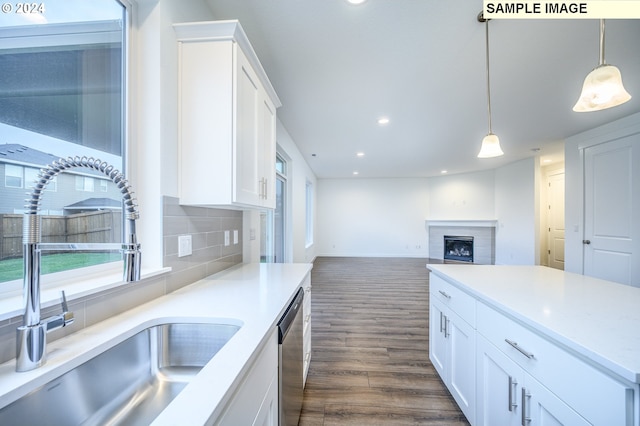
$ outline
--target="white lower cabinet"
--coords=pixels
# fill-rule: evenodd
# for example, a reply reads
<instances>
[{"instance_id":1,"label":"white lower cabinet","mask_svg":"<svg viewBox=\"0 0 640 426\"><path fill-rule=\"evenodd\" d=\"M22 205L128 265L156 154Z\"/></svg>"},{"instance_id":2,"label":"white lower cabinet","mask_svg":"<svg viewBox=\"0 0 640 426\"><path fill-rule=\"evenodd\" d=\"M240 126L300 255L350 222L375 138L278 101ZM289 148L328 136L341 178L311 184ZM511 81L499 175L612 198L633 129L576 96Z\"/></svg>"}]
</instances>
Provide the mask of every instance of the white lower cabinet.
<instances>
[{"instance_id":1,"label":"white lower cabinet","mask_svg":"<svg viewBox=\"0 0 640 426\"><path fill-rule=\"evenodd\" d=\"M475 329L453 311L432 295L430 307L429 354L432 362L446 386L469 421L473 424L475 415Z\"/></svg>"},{"instance_id":2,"label":"white lower cabinet","mask_svg":"<svg viewBox=\"0 0 640 426\"><path fill-rule=\"evenodd\" d=\"M512 426L530 426L539 425L550 426L554 425L583 426L591 425L539 382L528 374L515 362L481 335L477 335L477 408L476 419L478 425L491 426L495 425Z\"/></svg>"},{"instance_id":3,"label":"white lower cabinet","mask_svg":"<svg viewBox=\"0 0 640 426\"><path fill-rule=\"evenodd\" d=\"M278 404L278 352L277 327L257 355L248 371L241 380L241 382L221 416L214 423L215 425L234 426L242 425L271 426L277 426L279 413Z\"/></svg>"},{"instance_id":4,"label":"white lower cabinet","mask_svg":"<svg viewBox=\"0 0 640 426\"><path fill-rule=\"evenodd\" d=\"M576 426L638 426L640 403L638 386L607 370L604 366L587 360L579 354L554 341L542 326L517 320L512 313L502 312L484 301L481 294L464 292L464 285L455 285L432 273L430 279L429 357L438 373L471 425L490 426L543 426L553 425Z\"/></svg>"}]
</instances>

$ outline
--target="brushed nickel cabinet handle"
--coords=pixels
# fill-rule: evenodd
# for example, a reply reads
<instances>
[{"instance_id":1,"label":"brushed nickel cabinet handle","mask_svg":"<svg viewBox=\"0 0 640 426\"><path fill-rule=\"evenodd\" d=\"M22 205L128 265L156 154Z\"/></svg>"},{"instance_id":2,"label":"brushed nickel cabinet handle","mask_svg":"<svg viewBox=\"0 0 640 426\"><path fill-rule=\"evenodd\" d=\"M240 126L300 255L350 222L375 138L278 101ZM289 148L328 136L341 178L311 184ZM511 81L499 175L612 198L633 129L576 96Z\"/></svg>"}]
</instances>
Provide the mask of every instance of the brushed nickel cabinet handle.
<instances>
[{"instance_id":1,"label":"brushed nickel cabinet handle","mask_svg":"<svg viewBox=\"0 0 640 426\"><path fill-rule=\"evenodd\" d=\"M449 294L442 290L439 290L439 293L443 295L445 298L449 299L452 297Z\"/></svg>"},{"instance_id":2,"label":"brushed nickel cabinet handle","mask_svg":"<svg viewBox=\"0 0 640 426\"><path fill-rule=\"evenodd\" d=\"M524 426L528 426L528 425L531 421L531 417L527 415L527 399L531 397L531 394L527 393L526 388L522 387L522 395L521 416L521 425Z\"/></svg>"},{"instance_id":3,"label":"brushed nickel cabinet handle","mask_svg":"<svg viewBox=\"0 0 640 426\"><path fill-rule=\"evenodd\" d=\"M517 402L514 402L513 400L515 392L518 382L511 376L509 376L509 385L508 400L509 398L508 405L508 409L511 413L518 406Z\"/></svg>"},{"instance_id":4,"label":"brushed nickel cabinet handle","mask_svg":"<svg viewBox=\"0 0 640 426\"><path fill-rule=\"evenodd\" d=\"M450 333L448 329L449 327L450 319L446 316L445 315L445 319L444 330L445 338L448 338L450 335Z\"/></svg>"},{"instance_id":5,"label":"brushed nickel cabinet handle","mask_svg":"<svg viewBox=\"0 0 640 426\"><path fill-rule=\"evenodd\" d=\"M505 343L506 342L525 356L530 359L534 359L534 354L524 349L518 345L518 343L509 339L505 339Z\"/></svg>"}]
</instances>

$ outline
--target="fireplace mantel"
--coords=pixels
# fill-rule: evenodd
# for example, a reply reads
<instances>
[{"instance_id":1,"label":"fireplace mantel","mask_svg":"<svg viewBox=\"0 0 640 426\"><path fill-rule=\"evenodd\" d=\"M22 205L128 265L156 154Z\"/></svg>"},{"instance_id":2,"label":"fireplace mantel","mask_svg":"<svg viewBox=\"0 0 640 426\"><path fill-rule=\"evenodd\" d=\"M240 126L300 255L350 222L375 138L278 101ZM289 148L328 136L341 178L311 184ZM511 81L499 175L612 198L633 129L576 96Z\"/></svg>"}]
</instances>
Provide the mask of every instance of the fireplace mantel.
<instances>
[{"instance_id":1,"label":"fireplace mantel","mask_svg":"<svg viewBox=\"0 0 640 426\"><path fill-rule=\"evenodd\" d=\"M432 226L443 227L493 227L493 228L497 227L498 221L494 219L488 220L436 220L427 219L425 222L425 226L427 229Z\"/></svg>"}]
</instances>

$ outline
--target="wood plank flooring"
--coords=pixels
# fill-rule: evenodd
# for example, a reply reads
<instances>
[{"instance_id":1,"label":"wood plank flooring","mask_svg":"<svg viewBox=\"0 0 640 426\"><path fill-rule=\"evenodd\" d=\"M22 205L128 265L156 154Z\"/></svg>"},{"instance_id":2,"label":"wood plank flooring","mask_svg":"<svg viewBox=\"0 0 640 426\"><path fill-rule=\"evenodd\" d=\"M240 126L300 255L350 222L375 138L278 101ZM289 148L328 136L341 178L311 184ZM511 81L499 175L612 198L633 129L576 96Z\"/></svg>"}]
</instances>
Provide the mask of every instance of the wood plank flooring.
<instances>
[{"instance_id":1,"label":"wood plank flooring","mask_svg":"<svg viewBox=\"0 0 640 426\"><path fill-rule=\"evenodd\" d=\"M428 259L384 258L317 258L312 271L312 356L299 426L362 425L469 425L437 374L428 357L428 272L425 267Z\"/></svg>"}]
</instances>

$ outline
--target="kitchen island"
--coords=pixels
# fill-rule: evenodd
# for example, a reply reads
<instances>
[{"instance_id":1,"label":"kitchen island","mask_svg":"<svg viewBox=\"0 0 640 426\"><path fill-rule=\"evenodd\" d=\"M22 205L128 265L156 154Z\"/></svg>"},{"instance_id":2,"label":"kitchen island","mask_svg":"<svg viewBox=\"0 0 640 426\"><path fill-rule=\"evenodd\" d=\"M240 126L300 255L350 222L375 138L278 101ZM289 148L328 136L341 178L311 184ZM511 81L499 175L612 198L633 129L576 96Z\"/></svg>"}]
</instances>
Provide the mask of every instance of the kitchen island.
<instances>
[{"instance_id":1,"label":"kitchen island","mask_svg":"<svg viewBox=\"0 0 640 426\"><path fill-rule=\"evenodd\" d=\"M164 323L217 322L239 325L240 329L202 369L155 420L153 425L174 425L187 423L195 425L214 424L220 415L226 415L225 409L243 383L243 378L260 359L262 348L271 344L277 322L298 289L310 280L311 264L241 264L190 285L160 298L49 344L47 364L38 369L23 373L15 373L15 360L0 365L0 408L12 402L148 327Z\"/></svg>"},{"instance_id":2,"label":"kitchen island","mask_svg":"<svg viewBox=\"0 0 640 426\"><path fill-rule=\"evenodd\" d=\"M640 339L640 289L540 266L429 264L430 276L430 358L454 397L471 423L480 425L503 424L541 424L551 418L558 424L637 425L639 421Z\"/></svg>"}]
</instances>

